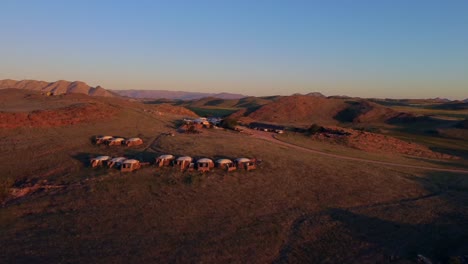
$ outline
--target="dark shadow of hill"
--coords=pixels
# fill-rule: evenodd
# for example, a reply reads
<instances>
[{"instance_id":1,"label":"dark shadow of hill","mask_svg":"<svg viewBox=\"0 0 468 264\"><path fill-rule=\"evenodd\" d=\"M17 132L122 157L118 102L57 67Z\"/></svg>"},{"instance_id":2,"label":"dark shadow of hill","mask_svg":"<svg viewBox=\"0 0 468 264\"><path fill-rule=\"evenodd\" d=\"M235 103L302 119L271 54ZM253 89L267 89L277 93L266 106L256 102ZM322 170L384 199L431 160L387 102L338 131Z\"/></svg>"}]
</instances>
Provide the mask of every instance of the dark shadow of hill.
<instances>
[{"instance_id":1,"label":"dark shadow of hill","mask_svg":"<svg viewBox=\"0 0 468 264\"><path fill-rule=\"evenodd\" d=\"M418 177L410 176L405 178L414 181L418 183L428 191L434 193L439 193L444 194L443 198L449 202L449 203L458 207L468 207L468 175L460 173L440 172L430 172L424 177Z\"/></svg>"},{"instance_id":2,"label":"dark shadow of hill","mask_svg":"<svg viewBox=\"0 0 468 264\"><path fill-rule=\"evenodd\" d=\"M468 159L468 151L459 149L454 149L446 147L434 147L433 146L429 147L429 149L435 152L438 152L455 156L460 157L464 159Z\"/></svg>"},{"instance_id":3,"label":"dark shadow of hill","mask_svg":"<svg viewBox=\"0 0 468 264\"><path fill-rule=\"evenodd\" d=\"M430 259L435 263L464 263L468 250L468 176L463 174L440 172L431 172L422 177L410 176L406 179L419 183L422 188L427 190L428 194L417 197L385 202L373 203L347 208L331 208L315 213L305 213L296 217L289 227L286 238L273 263L416 263L418 253ZM379 215L388 208L399 208L395 212L399 213L403 210L413 216L407 221L402 215L390 215L384 219L374 215L367 215L363 212L375 212ZM420 224L414 220L417 212L425 214ZM432 211L426 212L418 207L423 204ZM440 208L441 203L446 204L446 208ZM401 221L393 221L388 219L405 219Z\"/></svg>"},{"instance_id":4,"label":"dark shadow of hill","mask_svg":"<svg viewBox=\"0 0 468 264\"><path fill-rule=\"evenodd\" d=\"M466 222L467 220L466 216L449 214L440 216L438 219L434 220L434 224L426 224L416 225L390 221L355 213L341 209L331 209L328 211L332 219L343 224L353 235L374 245L380 248L392 255L397 255L410 260L415 260L417 255L421 254L431 259L446 263L448 262L450 256L460 256L467 249L468 233Z\"/></svg>"},{"instance_id":5,"label":"dark shadow of hill","mask_svg":"<svg viewBox=\"0 0 468 264\"><path fill-rule=\"evenodd\" d=\"M258 97L266 100L268 100L275 101L283 97L284 96L277 95L273 95L275 96L266 96Z\"/></svg>"},{"instance_id":6,"label":"dark shadow of hill","mask_svg":"<svg viewBox=\"0 0 468 264\"><path fill-rule=\"evenodd\" d=\"M368 99L368 100L381 105L384 106L390 107L395 106L408 106L412 105L403 100L384 100L372 99Z\"/></svg>"},{"instance_id":7,"label":"dark shadow of hill","mask_svg":"<svg viewBox=\"0 0 468 264\"><path fill-rule=\"evenodd\" d=\"M414 160L426 162L436 165L440 165L449 167L453 168L468 169L468 162L465 162L466 164L459 162L451 160L438 160L423 158L412 156L406 156L406 158Z\"/></svg>"},{"instance_id":8,"label":"dark shadow of hill","mask_svg":"<svg viewBox=\"0 0 468 264\"><path fill-rule=\"evenodd\" d=\"M468 109L468 103L460 102L451 102L449 103L434 105L427 108L433 109L442 110L464 110Z\"/></svg>"},{"instance_id":9,"label":"dark shadow of hill","mask_svg":"<svg viewBox=\"0 0 468 264\"><path fill-rule=\"evenodd\" d=\"M256 111L262 107L262 105L260 105L256 106L248 107L244 113L243 116L248 116L252 113Z\"/></svg>"},{"instance_id":10,"label":"dark shadow of hill","mask_svg":"<svg viewBox=\"0 0 468 264\"><path fill-rule=\"evenodd\" d=\"M253 97L247 97L238 100L237 104L235 104L235 107L244 108L257 108L263 105L270 103L272 100L265 99Z\"/></svg>"},{"instance_id":11,"label":"dark shadow of hill","mask_svg":"<svg viewBox=\"0 0 468 264\"><path fill-rule=\"evenodd\" d=\"M221 105L227 101L228 100L220 99L215 99L208 101L205 103L203 104L206 106L217 106Z\"/></svg>"},{"instance_id":12,"label":"dark shadow of hill","mask_svg":"<svg viewBox=\"0 0 468 264\"><path fill-rule=\"evenodd\" d=\"M367 113L368 111L372 110L372 106L368 103L364 101L360 102L354 101L345 101L348 105L348 107L338 112L333 118L338 121L340 122L347 123L353 122L356 118L363 114Z\"/></svg>"}]
</instances>

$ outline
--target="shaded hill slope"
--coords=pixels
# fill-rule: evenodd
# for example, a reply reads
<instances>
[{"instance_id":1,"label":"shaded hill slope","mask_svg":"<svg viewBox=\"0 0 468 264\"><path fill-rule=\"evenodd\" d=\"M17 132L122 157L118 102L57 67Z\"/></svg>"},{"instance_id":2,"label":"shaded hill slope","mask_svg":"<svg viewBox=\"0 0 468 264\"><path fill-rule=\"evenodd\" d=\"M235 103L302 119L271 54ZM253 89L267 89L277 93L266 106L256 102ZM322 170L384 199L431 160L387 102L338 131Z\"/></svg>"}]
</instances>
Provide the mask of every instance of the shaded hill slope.
<instances>
[{"instance_id":1,"label":"shaded hill slope","mask_svg":"<svg viewBox=\"0 0 468 264\"><path fill-rule=\"evenodd\" d=\"M246 96L240 94L224 93L211 93L193 92L179 91L157 90L112 90L113 92L123 96L134 98L143 99L156 99L160 98L169 99L192 100L198 99L206 97L214 97L222 99L236 99L241 98Z\"/></svg>"},{"instance_id":2,"label":"shaded hill slope","mask_svg":"<svg viewBox=\"0 0 468 264\"><path fill-rule=\"evenodd\" d=\"M363 99L347 99L327 98L303 95L290 96L282 97L272 102L268 103L253 111L249 111L244 109L232 115L231 117L243 119L243 121L248 121L252 120L275 123L301 125L310 125L311 123L330 124L334 124L351 122L358 123L386 122L400 113L391 109L368 101Z\"/></svg>"},{"instance_id":3,"label":"shaded hill slope","mask_svg":"<svg viewBox=\"0 0 468 264\"><path fill-rule=\"evenodd\" d=\"M267 99L259 97L245 97L238 99L225 99L213 97L207 97L187 102L184 105L188 107L207 107L230 108L247 108L258 107L272 102L272 99Z\"/></svg>"}]
</instances>

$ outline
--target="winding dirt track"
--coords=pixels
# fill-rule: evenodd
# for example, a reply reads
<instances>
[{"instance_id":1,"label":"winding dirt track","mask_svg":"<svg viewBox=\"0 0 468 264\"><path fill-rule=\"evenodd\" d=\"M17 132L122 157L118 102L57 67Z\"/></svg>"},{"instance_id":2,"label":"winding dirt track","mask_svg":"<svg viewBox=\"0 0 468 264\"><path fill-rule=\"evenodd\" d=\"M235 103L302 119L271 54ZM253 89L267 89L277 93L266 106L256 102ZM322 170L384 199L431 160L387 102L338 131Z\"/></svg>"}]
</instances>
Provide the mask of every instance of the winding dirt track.
<instances>
[{"instance_id":1,"label":"winding dirt track","mask_svg":"<svg viewBox=\"0 0 468 264\"><path fill-rule=\"evenodd\" d=\"M249 130L249 132L253 137L275 143L276 144L285 146L293 148L299 150L307 152L321 155L325 156L339 159L356 161L389 166L402 167L420 169L434 171L448 172L457 173L461 173L468 174L468 170L460 169L428 167L424 166L410 165L390 162L371 160L334 154L324 152L296 145L282 141L275 137L275 134L259 131L253 130Z\"/></svg>"}]
</instances>

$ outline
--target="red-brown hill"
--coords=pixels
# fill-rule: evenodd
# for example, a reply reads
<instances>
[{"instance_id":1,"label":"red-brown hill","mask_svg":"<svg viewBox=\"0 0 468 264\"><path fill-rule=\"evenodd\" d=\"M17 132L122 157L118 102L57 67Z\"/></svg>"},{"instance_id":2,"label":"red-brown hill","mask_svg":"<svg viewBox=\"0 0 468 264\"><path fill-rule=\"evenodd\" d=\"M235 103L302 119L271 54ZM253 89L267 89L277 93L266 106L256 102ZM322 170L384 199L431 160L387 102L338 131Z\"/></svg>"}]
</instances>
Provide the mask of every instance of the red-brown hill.
<instances>
[{"instance_id":1,"label":"red-brown hill","mask_svg":"<svg viewBox=\"0 0 468 264\"><path fill-rule=\"evenodd\" d=\"M95 87L92 87L85 83L80 81L75 81L73 82L61 80L54 82L49 82L33 80L27 80L17 81L8 79L6 80L0 80L0 89L12 88L21 89L32 90L44 92L51 92L55 95L70 93L84 94L94 96L113 97L117 96L114 93L110 92L99 86Z\"/></svg>"},{"instance_id":2,"label":"red-brown hill","mask_svg":"<svg viewBox=\"0 0 468 264\"><path fill-rule=\"evenodd\" d=\"M275 123L287 125L307 126L313 123L332 125L349 122L362 123L384 122L398 115L399 113L391 109L363 99L346 99L328 98L299 95L280 97L279 99L267 104L252 112L244 110L234 113L231 117L240 119L242 121L248 122L253 120L257 121Z\"/></svg>"},{"instance_id":3,"label":"red-brown hill","mask_svg":"<svg viewBox=\"0 0 468 264\"><path fill-rule=\"evenodd\" d=\"M183 107L168 105L148 105L132 100L115 97L92 97L81 94L65 94L57 96L46 96L36 91L13 89L4 89L0 91L0 128L5 129L23 127L49 127L66 126L81 123L90 123L102 121L109 118L113 118L124 109L132 109L143 112L149 112L158 115L164 114L196 117L197 115L191 111Z\"/></svg>"}]
</instances>

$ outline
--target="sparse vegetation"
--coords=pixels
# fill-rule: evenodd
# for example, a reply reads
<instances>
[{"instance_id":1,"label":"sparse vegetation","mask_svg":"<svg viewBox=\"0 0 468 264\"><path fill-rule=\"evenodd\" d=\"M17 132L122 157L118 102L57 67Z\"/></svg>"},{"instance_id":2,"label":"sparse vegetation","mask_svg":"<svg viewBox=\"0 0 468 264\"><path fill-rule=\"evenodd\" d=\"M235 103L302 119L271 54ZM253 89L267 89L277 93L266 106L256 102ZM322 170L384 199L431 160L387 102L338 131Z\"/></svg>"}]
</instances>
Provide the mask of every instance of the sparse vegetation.
<instances>
[{"instance_id":1,"label":"sparse vegetation","mask_svg":"<svg viewBox=\"0 0 468 264\"><path fill-rule=\"evenodd\" d=\"M238 121L236 119L230 118L225 118L227 119L223 119L221 123L221 127L229 129L234 130L237 125L238 125Z\"/></svg>"},{"instance_id":2,"label":"sparse vegetation","mask_svg":"<svg viewBox=\"0 0 468 264\"><path fill-rule=\"evenodd\" d=\"M30 183L37 188L18 199L10 197L0 209L1 243L0 263L40 262L115 263L123 259L127 262L195 262L214 263L225 262L288 263L333 262L387 262L390 258L412 263L419 253L436 261L454 259L467 249L463 242L468 232L468 227L462 224L468 214L466 206L467 176L462 174L395 167L334 158L302 151L239 133L214 129L195 135L181 133L173 137L159 135L175 129L173 124L182 116L158 115L141 109L154 106L101 99L117 108L115 117L101 121L48 128L24 127L0 130L0 159L9 161L0 163L2 184L10 189L17 179L35 179ZM134 157L144 161L152 161L161 154L167 154L214 158L255 157L262 160L261 170L228 172L218 169L204 174L167 168L145 167L133 173L121 174L117 169L89 169L89 158L101 155ZM467 168L466 160L450 161L419 159L397 155L375 154L328 143L311 141L311 137L291 132L275 136L283 140L305 147L356 157L443 168L452 167ZM133 148L115 148L93 145L89 137L100 133L114 135L134 135L143 138L144 145ZM467 149L462 140L458 140L422 135L414 141L434 140L428 144L442 146L462 152ZM27 107L41 108L49 104L23 101ZM416 138L413 134L399 132L400 137ZM22 107L17 101L15 109ZM20 189L28 184L15 186Z\"/></svg>"},{"instance_id":3,"label":"sparse vegetation","mask_svg":"<svg viewBox=\"0 0 468 264\"><path fill-rule=\"evenodd\" d=\"M316 124L312 124L307 130L307 133L311 135L323 132L325 131L324 127L320 126Z\"/></svg>"},{"instance_id":4,"label":"sparse vegetation","mask_svg":"<svg viewBox=\"0 0 468 264\"><path fill-rule=\"evenodd\" d=\"M202 179L203 175L203 173L188 173L188 174L184 176L184 178L183 182L188 185L195 185L199 184Z\"/></svg>"},{"instance_id":5,"label":"sparse vegetation","mask_svg":"<svg viewBox=\"0 0 468 264\"><path fill-rule=\"evenodd\" d=\"M189 109L197 114L197 115L207 117L213 116L220 117L224 117L229 115L237 111L237 109L233 109L213 108L208 108L190 107L186 107Z\"/></svg>"}]
</instances>

